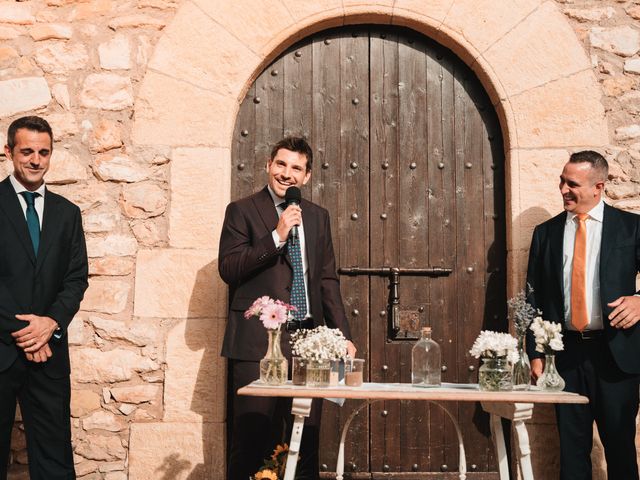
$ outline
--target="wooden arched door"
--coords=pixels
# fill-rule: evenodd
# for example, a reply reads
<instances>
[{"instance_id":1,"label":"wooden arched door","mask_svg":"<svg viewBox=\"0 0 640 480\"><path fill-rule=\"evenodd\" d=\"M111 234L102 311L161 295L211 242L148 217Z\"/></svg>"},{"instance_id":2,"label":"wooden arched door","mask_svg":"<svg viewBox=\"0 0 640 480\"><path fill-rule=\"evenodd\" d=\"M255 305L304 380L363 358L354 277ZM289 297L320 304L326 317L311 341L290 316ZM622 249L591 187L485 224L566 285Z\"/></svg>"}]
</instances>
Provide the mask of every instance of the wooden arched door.
<instances>
[{"instance_id":1,"label":"wooden arched door","mask_svg":"<svg viewBox=\"0 0 640 480\"><path fill-rule=\"evenodd\" d=\"M478 362L467 353L480 329L506 329L504 157L500 127L490 101L473 72L449 50L410 29L376 26L353 26L321 32L299 42L279 57L256 80L242 103L234 132L232 196L235 200L262 188L266 181L264 167L271 145L285 135L307 136L315 152L311 181L303 190L303 195L330 210L338 266L422 268L440 266L453 270L445 277L402 276L399 287L400 331L396 338L389 338L387 324L388 278L373 276L342 276L342 292L360 356L365 357L369 382L410 382L412 340L422 325L431 325L443 352L443 382L477 382ZM457 478L458 454L454 430L441 411L423 402L379 402L360 414L350 430L346 454L347 472L354 478L390 478ZM472 479L498 478L489 434L488 417L474 404L450 404L463 430ZM348 403L342 408L328 404L324 410L321 463L334 472L340 427L354 407Z\"/></svg>"}]
</instances>

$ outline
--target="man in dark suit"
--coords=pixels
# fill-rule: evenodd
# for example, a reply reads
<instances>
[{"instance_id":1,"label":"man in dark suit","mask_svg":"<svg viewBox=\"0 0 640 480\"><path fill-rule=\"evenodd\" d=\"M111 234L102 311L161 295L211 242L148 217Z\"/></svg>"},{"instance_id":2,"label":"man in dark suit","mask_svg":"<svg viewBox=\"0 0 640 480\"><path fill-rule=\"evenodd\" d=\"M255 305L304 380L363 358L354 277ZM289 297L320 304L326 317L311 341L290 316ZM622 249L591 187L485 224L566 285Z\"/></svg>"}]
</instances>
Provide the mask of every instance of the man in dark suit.
<instances>
[{"instance_id":1,"label":"man in dark suit","mask_svg":"<svg viewBox=\"0 0 640 480\"><path fill-rule=\"evenodd\" d=\"M53 147L52 131L46 120L38 117L23 117L10 124L4 153L13 163L14 173L0 183L0 479L6 479L12 426L14 422L17 401L20 405L25 430L31 480L66 480L75 479L71 442L70 417L70 370L66 329L76 313L87 287L88 265L80 211L75 205L45 188L43 177L48 169Z\"/></svg>"},{"instance_id":2,"label":"man in dark suit","mask_svg":"<svg viewBox=\"0 0 640 480\"><path fill-rule=\"evenodd\" d=\"M303 138L288 137L275 144L267 165L268 185L260 191L228 205L221 235L219 253L219 271L222 278L229 286L229 316L221 354L229 359L230 416L229 423L231 439L227 479L232 480L245 480L256 472L283 436L282 422L290 424L291 400L238 396L235 391L259 378L259 361L267 351L267 332L256 318L244 319L243 314L259 296L266 296L290 303L293 271L286 243L293 226L298 226L302 255L307 314L288 325L282 339L282 350L290 358L290 332L325 324L332 328L339 328L349 340L350 334L340 293L331 236L329 216L326 210L303 199L299 206L292 204L282 210L286 190L292 186L300 188L308 182L311 176L312 150ZM314 401L311 415L305 424L296 478L318 479L318 465L319 428L321 401ZM349 354L355 356L355 347L349 342Z\"/></svg>"},{"instance_id":3,"label":"man in dark suit","mask_svg":"<svg viewBox=\"0 0 640 480\"><path fill-rule=\"evenodd\" d=\"M564 350L557 354L557 369L566 382L566 390L587 396L591 402L587 405L558 405L556 410L561 452L561 480L585 480L593 478L590 456L592 446L592 426L595 419L605 452L609 479L631 480L638 479L635 442L636 422L639 398L640 352L640 332L637 323L640 318L640 298L636 289L636 277L640 269L640 216L610 207L601 200L608 173L608 163L598 152L582 151L571 156L560 177L560 186L565 212L536 227L530 249L527 280L533 290L529 297L531 304L542 311L543 318L563 324ZM541 354L536 352L533 337L529 336L527 341L534 379L541 374L544 366Z\"/></svg>"}]
</instances>

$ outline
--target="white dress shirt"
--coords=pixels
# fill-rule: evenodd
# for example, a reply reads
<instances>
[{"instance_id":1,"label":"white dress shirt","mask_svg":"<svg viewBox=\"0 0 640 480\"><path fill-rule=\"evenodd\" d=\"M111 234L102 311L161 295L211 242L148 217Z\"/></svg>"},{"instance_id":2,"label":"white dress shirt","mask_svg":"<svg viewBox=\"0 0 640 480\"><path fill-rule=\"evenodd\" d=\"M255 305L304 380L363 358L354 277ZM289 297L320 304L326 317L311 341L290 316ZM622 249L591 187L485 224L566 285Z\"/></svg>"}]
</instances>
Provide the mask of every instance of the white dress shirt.
<instances>
[{"instance_id":1,"label":"white dress shirt","mask_svg":"<svg viewBox=\"0 0 640 480\"><path fill-rule=\"evenodd\" d=\"M34 206L37 213L40 225L40 230L42 230L43 215L44 209L44 198L46 190L45 187L45 182L36 190L33 192L39 194L34 199ZM10 181L16 193L26 220L26 214L27 204L25 199L21 194L21 192L29 191L11 174L10 177Z\"/></svg>"},{"instance_id":2,"label":"white dress shirt","mask_svg":"<svg viewBox=\"0 0 640 480\"><path fill-rule=\"evenodd\" d=\"M308 264L306 252L306 246L303 222L298 227L298 234L300 245L304 278L305 293L307 310L307 318L311 316L310 309L308 282ZM277 196L272 190L270 186L268 186L268 190L272 198L279 218L282 213L278 206L286 200ZM275 246L279 249L283 248L286 243L281 241L276 230L272 230L272 235Z\"/></svg>"},{"instance_id":3,"label":"white dress shirt","mask_svg":"<svg viewBox=\"0 0 640 480\"><path fill-rule=\"evenodd\" d=\"M586 258L586 296L587 308L589 323L584 330L602 330L604 327L602 315L602 307L600 293L600 282L599 275L604 203L602 199L589 213L585 222L587 231ZM575 330L571 323L571 285L573 254L578 221L576 214L568 212L564 231L563 246L563 270L564 292L564 317L566 322L565 327L569 330Z\"/></svg>"}]
</instances>

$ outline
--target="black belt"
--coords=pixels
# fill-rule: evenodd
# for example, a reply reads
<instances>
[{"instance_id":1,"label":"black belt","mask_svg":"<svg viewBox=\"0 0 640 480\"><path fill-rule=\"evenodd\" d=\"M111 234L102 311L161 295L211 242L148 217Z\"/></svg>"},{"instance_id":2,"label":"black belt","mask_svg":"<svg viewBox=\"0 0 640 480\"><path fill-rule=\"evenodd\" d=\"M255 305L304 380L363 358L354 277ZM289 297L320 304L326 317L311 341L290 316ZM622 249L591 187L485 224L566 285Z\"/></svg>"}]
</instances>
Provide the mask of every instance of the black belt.
<instances>
[{"instance_id":1,"label":"black belt","mask_svg":"<svg viewBox=\"0 0 640 480\"><path fill-rule=\"evenodd\" d=\"M563 334L566 339L572 339L579 342L586 341L590 341L602 339L604 336L604 330L586 330L581 332L577 331L566 330Z\"/></svg>"},{"instance_id":2,"label":"black belt","mask_svg":"<svg viewBox=\"0 0 640 480\"><path fill-rule=\"evenodd\" d=\"M303 329L310 329L314 328L313 318L308 317L301 321L294 320L290 320L286 322L286 329L288 332L292 332Z\"/></svg>"}]
</instances>

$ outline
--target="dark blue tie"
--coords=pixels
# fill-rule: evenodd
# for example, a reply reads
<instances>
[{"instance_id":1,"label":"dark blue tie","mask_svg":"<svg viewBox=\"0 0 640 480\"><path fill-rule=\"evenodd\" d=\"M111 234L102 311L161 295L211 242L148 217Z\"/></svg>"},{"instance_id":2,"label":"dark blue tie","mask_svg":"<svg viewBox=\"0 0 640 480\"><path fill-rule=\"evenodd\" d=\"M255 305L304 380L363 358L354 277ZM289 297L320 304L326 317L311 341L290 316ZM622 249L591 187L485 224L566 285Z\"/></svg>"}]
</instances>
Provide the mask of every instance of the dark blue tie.
<instances>
[{"instance_id":1,"label":"dark blue tie","mask_svg":"<svg viewBox=\"0 0 640 480\"><path fill-rule=\"evenodd\" d=\"M306 292L305 288L300 239L289 236L287 243L287 248L293 271L293 279L291 289L291 298L290 303L297 308L294 316L297 321L303 321L307 314L307 309ZM282 212L288 206L285 202L278 205Z\"/></svg>"},{"instance_id":2,"label":"dark blue tie","mask_svg":"<svg viewBox=\"0 0 640 480\"><path fill-rule=\"evenodd\" d=\"M40 225L38 215L35 206L35 197L40 195L34 192L23 191L21 194L27 203L26 216L27 224L35 254L37 257L40 237Z\"/></svg>"}]
</instances>

